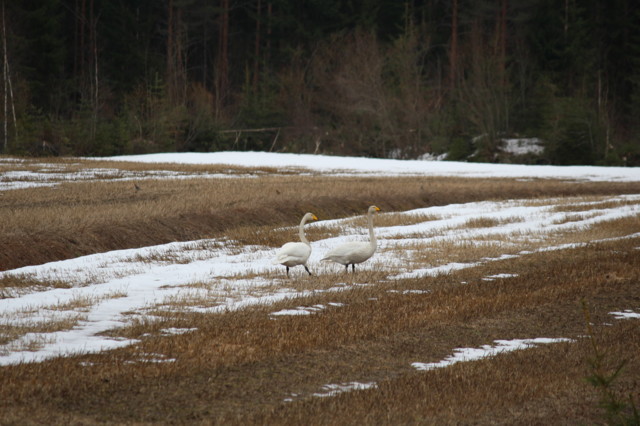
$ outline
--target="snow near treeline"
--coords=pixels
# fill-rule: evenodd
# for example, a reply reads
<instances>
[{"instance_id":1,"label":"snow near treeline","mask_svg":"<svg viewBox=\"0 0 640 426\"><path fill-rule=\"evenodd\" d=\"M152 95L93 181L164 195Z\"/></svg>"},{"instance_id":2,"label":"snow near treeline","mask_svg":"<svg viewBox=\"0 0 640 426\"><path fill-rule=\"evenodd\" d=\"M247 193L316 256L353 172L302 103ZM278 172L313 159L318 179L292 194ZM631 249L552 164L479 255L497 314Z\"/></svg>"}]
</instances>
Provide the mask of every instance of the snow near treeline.
<instances>
[{"instance_id":1,"label":"snow near treeline","mask_svg":"<svg viewBox=\"0 0 640 426\"><path fill-rule=\"evenodd\" d=\"M550 166L474 163L442 161L377 159L354 157L341 157L321 155L253 152L217 152L213 153L172 153L94 158L98 161L118 161L157 164L160 169L140 171L101 167L86 168L71 174L66 169L66 165L31 161L8 157L0 158L0 191L37 187L52 187L63 182L126 181L203 178L216 179L235 177L254 178L258 175L236 171L220 172L197 172L162 170L162 164L172 163L185 164L212 164L256 168L266 168L289 172L294 169L301 173L316 173L336 175L401 176L447 176L481 178L492 177L527 179L539 178L587 181L608 181L627 182L640 180L640 172L636 168L581 166ZM519 140L507 140L508 148L517 153ZM2 171L2 166L14 168Z\"/></svg>"},{"instance_id":2,"label":"snow near treeline","mask_svg":"<svg viewBox=\"0 0 640 426\"><path fill-rule=\"evenodd\" d=\"M6 288L0 301L0 325L33 326L71 318L78 321L73 328L49 333L30 333L0 347L0 365L42 361L54 357L103 351L137 343L136 339L117 339L104 336L105 331L126 326L138 317L153 318L151 311L185 310L216 313L312 295L312 290L300 291L293 289L292 281L310 279L301 268L292 268L290 279L286 279L283 267L270 263L277 249L260 246L248 246L225 238L173 243L136 249L119 250L0 272L0 278L12 276L29 279L39 284L30 289ZM488 201L417 209L400 213L410 218L405 226L375 227L379 242L376 255L357 269L384 271L389 281L426 276L435 276L511 257L524 256L540 250L560 250L579 246L590 242L553 245L540 244L545 238L574 229L584 229L599 223L627 217L638 217L640 210L640 194L602 197L581 217L555 206L586 203L583 199L554 198L531 200ZM162 169L162 163L221 164L250 167L297 168L328 174L368 174L380 176L414 175L566 179L596 181L639 181L638 169L624 168L529 166L372 159L289 154L221 152L202 154L193 153L114 157L109 160L155 163ZM308 226L341 229L340 235L320 241L313 241L309 267L316 274L334 274L337 282L333 288L317 291L332 293L367 284L358 282L358 276L345 276L341 265L319 262L325 252L341 242L368 239L363 220L321 218ZM465 263L418 263L411 254L417 244L435 244L449 242L468 244L475 242L504 247L501 255ZM539 338L498 342L479 348L460 348L440 363L415 363L414 367L420 370L444 367L456 362L476 359L507 351L567 340ZM283 315L320 315L326 309L340 309L343 305L330 302L326 305L301 306L271 313L274 320ZM372 387L376 384L328 384L325 394L332 395L346 390ZM539 249L513 251L513 246L528 239L537 241ZM495 219L496 226L470 227L464 225L476 219ZM614 318L637 318L640 314L632 310L611 313ZM510 270L484 279L518 279ZM291 218L291 229L273 230L294 235L300 218ZM427 290L404 290L415 297L428 297ZM70 288L53 288L51 282L66 282ZM184 333L192 330L167 329L166 334ZM157 178L163 174L159 172L143 178ZM72 183L76 178L70 174L64 180ZM640 237L640 233L616 238ZM79 182L86 180L84 175L76 177ZM504 243L506 235L513 244Z\"/></svg>"},{"instance_id":3,"label":"snow near treeline","mask_svg":"<svg viewBox=\"0 0 640 426\"><path fill-rule=\"evenodd\" d=\"M469 177L537 178L599 181L640 181L640 172L637 168L615 167L526 165L410 160L376 159L360 157L342 157L321 155L254 152L216 152L214 153L166 153L142 155L107 157L108 160L153 163L220 164L249 167L294 168L301 168L323 173L338 173L342 171L350 174L395 175L450 176Z\"/></svg>"}]
</instances>

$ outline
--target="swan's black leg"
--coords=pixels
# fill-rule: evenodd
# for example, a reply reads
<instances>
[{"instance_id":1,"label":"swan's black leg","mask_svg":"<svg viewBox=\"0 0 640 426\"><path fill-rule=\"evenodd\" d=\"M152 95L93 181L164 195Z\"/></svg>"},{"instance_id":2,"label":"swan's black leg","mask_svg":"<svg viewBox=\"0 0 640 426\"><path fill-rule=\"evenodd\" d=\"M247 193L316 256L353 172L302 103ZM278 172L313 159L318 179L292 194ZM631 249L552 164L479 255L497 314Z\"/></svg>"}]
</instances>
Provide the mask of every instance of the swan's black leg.
<instances>
[{"instance_id":1,"label":"swan's black leg","mask_svg":"<svg viewBox=\"0 0 640 426\"><path fill-rule=\"evenodd\" d=\"M303 265L305 269L308 273L309 275L313 275L312 274L309 270L306 265Z\"/></svg>"},{"instance_id":2,"label":"swan's black leg","mask_svg":"<svg viewBox=\"0 0 640 426\"><path fill-rule=\"evenodd\" d=\"M345 267L345 273L348 273L348 268L349 264L346 264Z\"/></svg>"},{"instance_id":3,"label":"swan's black leg","mask_svg":"<svg viewBox=\"0 0 640 426\"><path fill-rule=\"evenodd\" d=\"M355 264L350 265L352 266L352 273L355 273Z\"/></svg>"},{"instance_id":4,"label":"swan's black leg","mask_svg":"<svg viewBox=\"0 0 640 426\"><path fill-rule=\"evenodd\" d=\"M286 267L286 272L288 278L289 275L289 267L288 266L284 266Z\"/></svg>"}]
</instances>

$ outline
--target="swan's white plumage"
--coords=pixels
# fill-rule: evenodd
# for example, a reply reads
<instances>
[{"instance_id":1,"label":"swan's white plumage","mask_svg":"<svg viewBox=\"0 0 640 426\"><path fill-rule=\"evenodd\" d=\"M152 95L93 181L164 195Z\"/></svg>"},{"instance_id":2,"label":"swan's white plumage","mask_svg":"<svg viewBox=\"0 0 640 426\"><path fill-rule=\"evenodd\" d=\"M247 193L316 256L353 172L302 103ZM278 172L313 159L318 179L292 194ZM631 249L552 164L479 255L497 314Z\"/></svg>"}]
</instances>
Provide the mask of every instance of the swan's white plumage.
<instances>
[{"instance_id":1,"label":"swan's white plumage","mask_svg":"<svg viewBox=\"0 0 640 426\"><path fill-rule=\"evenodd\" d=\"M304 225L309 220L318 220L314 214L310 213L306 213L301 220L299 227L299 234L301 242L289 242L283 245L277 253L272 262L274 264L280 264L286 267L287 276L290 268L299 265L303 265L306 271L311 275L306 263L311 253L311 246L304 233Z\"/></svg>"},{"instance_id":2,"label":"swan's white plumage","mask_svg":"<svg viewBox=\"0 0 640 426\"><path fill-rule=\"evenodd\" d=\"M350 264L362 263L371 257L375 250L371 247L370 243L364 242L348 242L330 251L322 260L325 261L332 261L346 266Z\"/></svg>"},{"instance_id":3,"label":"swan's white plumage","mask_svg":"<svg viewBox=\"0 0 640 426\"><path fill-rule=\"evenodd\" d=\"M368 210L368 217L370 240L369 242L349 242L341 245L328 252L322 260L323 261L332 261L344 265L348 269L348 265L352 265L352 270L355 270L355 264L362 263L371 257L375 252L377 247L377 243L373 228L373 213L381 210L375 206L370 206Z\"/></svg>"},{"instance_id":4,"label":"swan's white plumage","mask_svg":"<svg viewBox=\"0 0 640 426\"><path fill-rule=\"evenodd\" d=\"M306 263L311 253L311 247L305 243L299 242L288 242L282 246L272 263L277 264L281 264L285 266L291 267Z\"/></svg>"}]
</instances>

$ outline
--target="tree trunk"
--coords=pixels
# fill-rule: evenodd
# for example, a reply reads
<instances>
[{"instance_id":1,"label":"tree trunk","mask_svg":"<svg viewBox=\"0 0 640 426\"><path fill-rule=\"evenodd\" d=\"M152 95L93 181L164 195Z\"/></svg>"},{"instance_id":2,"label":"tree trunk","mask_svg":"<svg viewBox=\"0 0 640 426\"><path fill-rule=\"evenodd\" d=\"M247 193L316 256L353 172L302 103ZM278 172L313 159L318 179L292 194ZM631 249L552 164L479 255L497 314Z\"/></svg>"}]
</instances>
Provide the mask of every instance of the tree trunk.
<instances>
[{"instance_id":1,"label":"tree trunk","mask_svg":"<svg viewBox=\"0 0 640 426\"><path fill-rule=\"evenodd\" d=\"M507 16L508 0L502 0L500 16L499 45L499 63L501 76L501 83L504 88L506 82L506 78L505 74L506 70L506 59L507 37Z\"/></svg>"},{"instance_id":2,"label":"tree trunk","mask_svg":"<svg viewBox=\"0 0 640 426\"><path fill-rule=\"evenodd\" d=\"M74 53L73 76L77 89L74 94L76 101L81 100L86 97L87 86L88 82L86 60L86 47L87 9L86 0L76 0L75 7L75 20L74 43Z\"/></svg>"},{"instance_id":3,"label":"tree trunk","mask_svg":"<svg viewBox=\"0 0 640 426\"><path fill-rule=\"evenodd\" d=\"M254 61L253 82L253 86L254 92L257 91L259 81L260 63L260 55L261 33L261 0L257 0L256 17L256 28L254 54Z\"/></svg>"},{"instance_id":4,"label":"tree trunk","mask_svg":"<svg viewBox=\"0 0 640 426\"><path fill-rule=\"evenodd\" d=\"M167 11L167 27L166 58L166 79L168 87L167 88L171 98L174 79L174 71L173 67L174 61L174 55L173 51L174 45L174 36L173 31L174 27L173 6L173 0L168 0Z\"/></svg>"},{"instance_id":5,"label":"tree trunk","mask_svg":"<svg viewBox=\"0 0 640 426\"><path fill-rule=\"evenodd\" d=\"M458 46L458 0L453 0L452 9L451 32L450 60L450 70L449 81L450 89L454 89L456 85Z\"/></svg>"},{"instance_id":6,"label":"tree trunk","mask_svg":"<svg viewBox=\"0 0 640 426\"><path fill-rule=\"evenodd\" d=\"M91 67L89 73L90 78L89 87L90 88L89 95L90 103L92 110L92 116L90 132L91 140L95 140L97 129L97 123L99 104L99 85L97 37L97 28L98 18L95 13L94 4L94 0L90 0L89 5L89 37L90 59L90 65Z\"/></svg>"},{"instance_id":7,"label":"tree trunk","mask_svg":"<svg viewBox=\"0 0 640 426\"><path fill-rule=\"evenodd\" d=\"M215 96L216 102L216 117L218 118L220 115L227 96L229 83L228 76L228 69L229 19L229 0L221 0L221 15L219 18L219 45L216 72Z\"/></svg>"},{"instance_id":8,"label":"tree trunk","mask_svg":"<svg viewBox=\"0 0 640 426\"><path fill-rule=\"evenodd\" d=\"M271 57L271 46L272 24L272 8L273 4L269 1L267 5L267 27L266 48L265 63L268 65Z\"/></svg>"},{"instance_id":9,"label":"tree trunk","mask_svg":"<svg viewBox=\"0 0 640 426\"><path fill-rule=\"evenodd\" d=\"M1 10L2 14L2 30L3 52L3 68L4 98L3 131L4 129L3 138L3 152L6 154L8 150L8 81L8 75L7 70L8 66L7 55L6 34L5 23L5 4L3 0L2 2Z\"/></svg>"}]
</instances>

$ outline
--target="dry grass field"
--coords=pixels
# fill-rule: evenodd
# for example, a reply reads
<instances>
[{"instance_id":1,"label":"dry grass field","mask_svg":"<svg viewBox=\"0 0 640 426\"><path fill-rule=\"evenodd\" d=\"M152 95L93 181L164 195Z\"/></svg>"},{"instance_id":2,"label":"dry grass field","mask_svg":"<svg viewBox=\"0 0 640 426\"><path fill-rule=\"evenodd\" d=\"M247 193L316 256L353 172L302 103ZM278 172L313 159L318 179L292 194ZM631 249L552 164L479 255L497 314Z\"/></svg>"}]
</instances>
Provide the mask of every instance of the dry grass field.
<instances>
[{"instance_id":1,"label":"dry grass field","mask_svg":"<svg viewBox=\"0 0 640 426\"><path fill-rule=\"evenodd\" d=\"M306 295L217 313L179 308L208 301L179 298L166 302L172 307L150 305L147 315L136 315L127 326L103 332L115 339L136 339L136 343L113 350L0 366L0 424L615 424L637 424L640 407L640 319L616 319L611 312L640 311L640 218L638 214L591 223L588 219L625 206L640 204L635 198L611 199L624 194L640 194L640 183L541 180L333 176L295 170L247 169L216 166L148 165L63 159L47 163L54 185L13 189L0 192L0 271L113 250L192 240L234 241L238 250L245 245L275 248L297 236L295 226L304 212L312 211L321 219L349 218L356 228L364 225L361 215L371 203L382 209L375 226L385 229L387 241L410 239L405 245L386 244L381 253L415 269L460 263L474 265L434 275L403 275L396 263L363 269L345 276L341 267L320 269L312 278L296 271L288 281L276 267L263 278L275 289L290 288ZM509 201L546 208L559 216L547 225L559 230L542 234L497 232L526 219L515 214L506 218L474 217L446 230L448 236L476 230L472 239L444 238L421 231L406 237L392 235L393 228L438 220L437 215L419 216L402 214L410 209L485 201ZM82 310L104 298L117 300L125 294L114 292L94 298L80 296L67 303L52 301L49 309L72 312L65 321L39 320L24 326L0 320L0 346L30 333L72 328L84 319ZM480 348L500 340L543 338L566 340L424 371L414 368L412 363L439 363L460 348ZM61 278L44 282L32 276L6 276L0 278L0 299L46 287L64 289L84 285ZM309 239L316 242L344 231L344 222L307 228ZM0 164L5 183L17 172L44 169L39 161ZM179 255L137 261L190 264ZM274 312L304 307L313 314L273 316ZM66 181L64 175L86 171L89 179ZM194 288L213 289L214 282L204 280L188 284ZM248 270L236 279L250 279L259 272ZM345 283L343 291L312 291L330 289ZM176 175L160 176L159 170Z\"/></svg>"}]
</instances>

